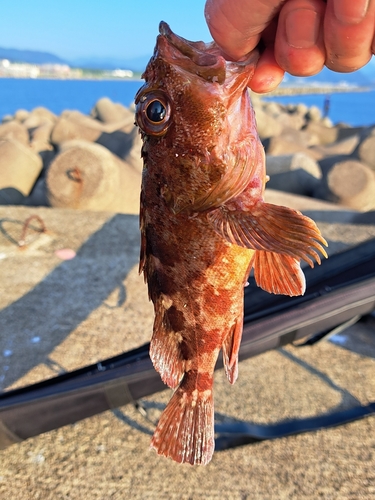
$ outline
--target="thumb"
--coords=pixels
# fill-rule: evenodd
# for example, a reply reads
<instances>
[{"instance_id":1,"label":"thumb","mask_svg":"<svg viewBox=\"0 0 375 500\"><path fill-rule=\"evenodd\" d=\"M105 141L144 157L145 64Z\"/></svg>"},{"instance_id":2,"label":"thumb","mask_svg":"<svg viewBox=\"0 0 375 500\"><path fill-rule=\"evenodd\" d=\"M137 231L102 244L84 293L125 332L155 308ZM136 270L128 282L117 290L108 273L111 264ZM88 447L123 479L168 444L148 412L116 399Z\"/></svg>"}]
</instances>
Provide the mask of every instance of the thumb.
<instances>
[{"instance_id":1,"label":"thumb","mask_svg":"<svg viewBox=\"0 0 375 500\"><path fill-rule=\"evenodd\" d=\"M243 57L256 47L264 30L277 14L284 0L270 0L267 2L260 0L227 0L207 0L205 7L205 16L208 27L213 38L223 51L227 55L232 59L237 60Z\"/></svg>"}]
</instances>

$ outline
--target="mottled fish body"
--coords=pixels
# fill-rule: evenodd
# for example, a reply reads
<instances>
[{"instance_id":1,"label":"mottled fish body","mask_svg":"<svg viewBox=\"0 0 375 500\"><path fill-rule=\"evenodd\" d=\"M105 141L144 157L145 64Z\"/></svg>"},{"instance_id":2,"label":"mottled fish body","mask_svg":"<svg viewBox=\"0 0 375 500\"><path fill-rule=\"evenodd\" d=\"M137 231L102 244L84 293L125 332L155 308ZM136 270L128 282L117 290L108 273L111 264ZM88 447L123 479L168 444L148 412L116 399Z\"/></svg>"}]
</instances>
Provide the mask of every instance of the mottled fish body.
<instances>
[{"instance_id":1,"label":"mottled fish body","mask_svg":"<svg viewBox=\"0 0 375 500\"><path fill-rule=\"evenodd\" d=\"M154 53L144 73L145 83L136 95L136 120L143 138L142 154L144 163L141 198L141 249L140 270L144 275L155 311L155 319L150 351L151 358L163 381L175 391L160 419L152 440L152 445L158 453L169 457L178 462L205 464L209 462L214 450L214 412L212 391L214 367L221 349L228 380L234 384L238 373L238 353L241 340L243 320L243 290L252 267L258 285L269 292L296 295L304 293L305 281L300 266L301 258L313 265L313 259L320 261L318 251L326 255L322 246L325 242L313 221L294 210L265 203L263 197L266 179L264 151L257 134L255 119L247 89L257 61L257 53L253 52L246 61L239 63L225 61L215 43L190 42L172 33L167 24L162 22Z\"/></svg>"}]
</instances>

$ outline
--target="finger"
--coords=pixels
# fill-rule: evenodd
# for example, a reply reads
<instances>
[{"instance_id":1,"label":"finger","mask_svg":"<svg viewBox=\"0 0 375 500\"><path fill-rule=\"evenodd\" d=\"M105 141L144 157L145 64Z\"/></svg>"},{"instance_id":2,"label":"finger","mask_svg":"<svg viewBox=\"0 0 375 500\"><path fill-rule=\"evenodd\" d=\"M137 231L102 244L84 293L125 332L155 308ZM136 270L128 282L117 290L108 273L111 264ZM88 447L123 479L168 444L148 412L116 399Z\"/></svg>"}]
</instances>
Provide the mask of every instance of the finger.
<instances>
[{"instance_id":1,"label":"finger","mask_svg":"<svg viewBox=\"0 0 375 500\"><path fill-rule=\"evenodd\" d=\"M317 73L323 68L326 56L325 52L323 34L323 22L325 10L325 3L321 0L290 0L283 7L279 15L279 19L275 42L275 58L280 67L291 74L297 76L309 76Z\"/></svg>"},{"instance_id":2,"label":"finger","mask_svg":"<svg viewBox=\"0 0 375 500\"><path fill-rule=\"evenodd\" d=\"M277 63L274 56L274 50L273 46L269 46L262 54L258 62L253 76L250 82L249 87L255 92L260 94L269 92L275 89L282 81L285 72Z\"/></svg>"},{"instance_id":3,"label":"finger","mask_svg":"<svg viewBox=\"0 0 375 500\"><path fill-rule=\"evenodd\" d=\"M237 60L243 57L256 47L260 39L261 34L268 24L275 16L284 0L254 0L250 3L249 0L207 0L205 7L205 16L210 31L213 38L223 51L227 55L232 59Z\"/></svg>"},{"instance_id":4,"label":"finger","mask_svg":"<svg viewBox=\"0 0 375 500\"><path fill-rule=\"evenodd\" d=\"M327 55L326 64L330 69L341 72L349 72L354 71L364 66L370 60L372 53L371 45L373 41L375 20L375 0L328 0L324 26L324 38Z\"/></svg>"}]
</instances>

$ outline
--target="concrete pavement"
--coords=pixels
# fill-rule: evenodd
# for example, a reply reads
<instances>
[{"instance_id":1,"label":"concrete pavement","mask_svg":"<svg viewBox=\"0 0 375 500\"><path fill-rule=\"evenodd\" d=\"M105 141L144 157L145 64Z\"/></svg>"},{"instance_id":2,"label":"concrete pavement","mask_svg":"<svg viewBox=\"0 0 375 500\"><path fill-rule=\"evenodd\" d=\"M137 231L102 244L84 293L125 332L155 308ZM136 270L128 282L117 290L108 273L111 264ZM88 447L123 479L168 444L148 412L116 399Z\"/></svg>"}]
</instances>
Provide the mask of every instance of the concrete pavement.
<instances>
[{"instance_id":1,"label":"concrete pavement","mask_svg":"<svg viewBox=\"0 0 375 500\"><path fill-rule=\"evenodd\" d=\"M361 499L375 498L375 416L340 427L216 452L211 463L205 467L181 466L158 456L148 448L153 425L170 396L170 391L166 390L143 400L149 420L130 404L28 440L0 451L0 497L5 499L185 499ZM29 384L115 355L147 342L151 336L153 316L143 279L138 276L138 216L44 208L2 206L0 210L0 389L5 390ZM241 362L239 379L233 387L228 384L222 371L215 373L215 408L217 421L239 419L259 423L272 423L289 418L311 416L375 400L375 324L371 323L357 324L332 341L324 341L313 347L298 348L290 346ZM375 236L375 213L360 214L318 201L269 191L268 200L294 206L315 217L333 252ZM13 240L19 239L23 222L31 215L38 215L44 222L48 232L28 231L26 248L17 248ZM72 260L62 261L54 252L64 248L74 249L78 255Z\"/></svg>"}]
</instances>

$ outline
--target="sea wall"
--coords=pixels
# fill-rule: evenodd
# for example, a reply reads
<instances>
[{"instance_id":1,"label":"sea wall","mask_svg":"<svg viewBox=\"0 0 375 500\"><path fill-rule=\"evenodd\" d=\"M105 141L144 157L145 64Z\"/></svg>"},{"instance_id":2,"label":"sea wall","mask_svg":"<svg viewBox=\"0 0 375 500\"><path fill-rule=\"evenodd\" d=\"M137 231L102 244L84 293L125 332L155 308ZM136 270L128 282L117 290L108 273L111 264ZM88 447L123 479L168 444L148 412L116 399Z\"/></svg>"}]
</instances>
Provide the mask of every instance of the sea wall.
<instances>
[{"instance_id":1,"label":"sea wall","mask_svg":"<svg viewBox=\"0 0 375 500\"><path fill-rule=\"evenodd\" d=\"M65 111L58 117L46 108L36 108L29 112L21 109L12 116L4 116L0 128L0 204L62 207L93 210L104 210L126 213L138 213L142 165L140 154L141 140L134 123L134 111L103 97L95 105L88 116L76 111ZM270 178L267 186L274 189L329 201L361 211L375 210L375 126L354 128L342 123L334 124L316 107L308 107L303 104L285 106L274 102L266 102L256 95L252 95L259 134L265 149L268 174Z\"/></svg>"}]
</instances>

